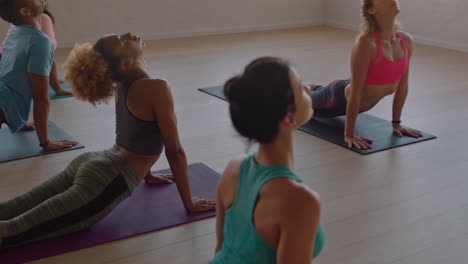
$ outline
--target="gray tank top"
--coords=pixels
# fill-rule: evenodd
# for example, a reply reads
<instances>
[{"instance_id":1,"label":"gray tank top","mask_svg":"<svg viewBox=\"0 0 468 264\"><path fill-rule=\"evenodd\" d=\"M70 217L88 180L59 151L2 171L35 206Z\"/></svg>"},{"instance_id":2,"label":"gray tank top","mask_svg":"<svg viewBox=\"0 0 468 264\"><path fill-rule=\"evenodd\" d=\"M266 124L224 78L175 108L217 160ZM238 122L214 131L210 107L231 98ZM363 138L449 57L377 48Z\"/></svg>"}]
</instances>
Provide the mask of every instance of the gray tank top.
<instances>
[{"instance_id":1,"label":"gray tank top","mask_svg":"<svg viewBox=\"0 0 468 264\"><path fill-rule=\"evenodd\" d=\"M117 145L129 151L137 154L155 156L161 154L164 144L158 123L154 121L145 121L138 118L129 111L127 104L127 94L129 88L133 82L129 82L125 83L120 83L117 85L118 93L118 100L116 104L116 141Z\"/></svg>"}]
</instances>

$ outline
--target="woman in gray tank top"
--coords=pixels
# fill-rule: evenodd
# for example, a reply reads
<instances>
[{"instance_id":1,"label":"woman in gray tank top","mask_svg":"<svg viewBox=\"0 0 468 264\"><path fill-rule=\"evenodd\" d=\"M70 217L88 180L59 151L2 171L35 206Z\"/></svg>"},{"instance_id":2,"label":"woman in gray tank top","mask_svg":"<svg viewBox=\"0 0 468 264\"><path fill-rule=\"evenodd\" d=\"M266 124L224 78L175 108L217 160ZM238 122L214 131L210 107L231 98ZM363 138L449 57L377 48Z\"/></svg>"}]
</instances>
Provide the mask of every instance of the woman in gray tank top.
<instances>
[{"instance_id":1,"label":"woman in gray tank top","mask_svg":"<svg viewBox=\"0 0 468 264\"><path fill-rule=\"evenodd\" d=\"M84 229L101 220L131 194L142 180L152 184L163 183L171 183L175 180L181 199L186 209L191 212L213 210L215 206L213 201L191 195L188 177L186 156L179 140L173 101L170 88L166 81L151 78L145 69L143 59L144 42L137 36L128 33L123 35L108 35L101 38L93 45L88 43L75 46L65 64L66 73L65 80L72 85L75 97L95 105L106 101L116 95L116 144L108 150L84 153L73 160L62 172L24 194L5 202L0 202L0 249L14 247L40 240L64 235ZM158 160L164 148L173 175L152 175L151 168Z\"/></svg>"}]
</instances>

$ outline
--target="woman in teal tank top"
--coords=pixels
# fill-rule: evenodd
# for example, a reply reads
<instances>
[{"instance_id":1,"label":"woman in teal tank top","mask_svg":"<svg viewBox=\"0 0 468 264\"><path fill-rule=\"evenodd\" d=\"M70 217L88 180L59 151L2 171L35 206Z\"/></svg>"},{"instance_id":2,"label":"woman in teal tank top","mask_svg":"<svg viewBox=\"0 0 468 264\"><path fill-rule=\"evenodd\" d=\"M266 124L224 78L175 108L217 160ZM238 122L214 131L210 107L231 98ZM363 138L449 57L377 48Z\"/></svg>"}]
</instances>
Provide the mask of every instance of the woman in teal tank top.
<instances>
[{"instance_id":1,"label":"woman in teal tank top","mask_svg":"<svg viewBox=\"0 0 468 264\"><path fill-rule=\"evenodd\" d=\"M236 157L228 164L218 184L217 197L217 240L216 255L210 264L251 263L310 263L322 250L324 242L323 228L320 224L320 202L317 195L303 183L302 178L293 171L293 136L297 128L309 120L312 115L311 100L296 71L284 60L272 57L264 57L255 60L246 67L243 74L232 78L225 83L224 92L228 99L231 118L235 129L250 141L259 143L258 151L254 155Z\"/></svg>"}]
</instances>

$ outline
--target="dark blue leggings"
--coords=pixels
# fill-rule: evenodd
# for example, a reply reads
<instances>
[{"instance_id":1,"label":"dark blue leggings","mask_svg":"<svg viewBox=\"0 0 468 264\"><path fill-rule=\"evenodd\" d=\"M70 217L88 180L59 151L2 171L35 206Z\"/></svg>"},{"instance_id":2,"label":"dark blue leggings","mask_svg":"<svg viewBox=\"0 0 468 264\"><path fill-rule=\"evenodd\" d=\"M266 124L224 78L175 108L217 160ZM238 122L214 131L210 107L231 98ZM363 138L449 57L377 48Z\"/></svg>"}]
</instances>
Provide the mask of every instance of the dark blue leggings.
<instances>
[{"instance_id":1,"label":"dark blue leggings","mask_svg":"<svg viewBox=\"0 0 468 264\"><path fill-rule=\"evenodd\" d=\"M315 116L320 117L334 117L339 116L346 115L347 101L345 95L345 87L351 82L348 78L347 80L337 80L333 82L326 86L318 86L314 88L310 95L312 99L312 103Z\"/></svg>"}]
</instances>

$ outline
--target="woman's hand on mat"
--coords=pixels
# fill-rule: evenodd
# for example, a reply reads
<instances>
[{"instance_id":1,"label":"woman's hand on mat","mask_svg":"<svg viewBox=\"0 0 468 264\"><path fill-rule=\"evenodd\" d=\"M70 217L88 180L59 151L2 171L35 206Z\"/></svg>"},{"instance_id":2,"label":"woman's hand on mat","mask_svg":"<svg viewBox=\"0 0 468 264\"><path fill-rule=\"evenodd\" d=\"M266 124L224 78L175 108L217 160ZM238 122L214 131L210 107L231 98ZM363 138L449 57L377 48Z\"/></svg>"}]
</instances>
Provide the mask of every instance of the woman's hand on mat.
<instances>
[{"instance_id":1,"label":"woman's hand on mat","mask_svg":"<svg viewBox=\"0 0 468 264\"><path fill-rule=\"evenodd\" d=\"M144 179L147 184L159 184L163 183L168 184L174 183L173 182L175 178L172 174L154 174L150 172L145 176L145 178Z\"/></svg>"},{"instance_id":2,"label":"woman's hand on mat","mask_svg":"<svg viewBox=\"0 0 468 264\"><path fill-rule=\"evenodd\" d=\"M72 95L72 92L68 90L61 88L59 90L58 88L55 92L57 96Z\"/></svg>"},{"instance_id":3,"label":"woman's hand on mat","mask_svg":"<svg viewBox=\"0 0 468 264\"><path fill-rule=\"evenodd\" d=\"M416 130L409 129L399 126L394 126L393 130L394 134L398 136L399 137L407 136L415 138L418 138L423 136L421 132Z\"/></svg>"},{"instance_id":4,"label":"woman's hand on mat","mask_svg":"<svg viewBox=\"0 0 468 264\"><path fill-rule=\"evenodd\" d=\"M64 149L70 148L78 144L77 142L69 141L65 140L61 140L59 141L49 141L47 145L44 147L42 148L46 151L50 151Z\"/></svg>"},{"instance_id":5,"label":"woman's hand on mat","mask_svg":"<svg viewBox=\"0 0 468 264\"><path fill-rule=\"evenodd\" d=\"M345 135L345 141L348 145L349 148L351 148L354 146L359 149L368 149L372 148L372 145L373 141L367 138L355 136L347 137Z\"/></svg>"},{"instance_id":6,"label":"woman's hand on mat","mask_svg":"<svg viewBox=\"0 0 468 264\"><path fill-rule=\"evenodd\" d=\"M197 212L201 212L213 210L216 208L215 201L211 200L201 197L192 197L192 205L190 208L186 208L188 211L196 213Z\"/></svg>"}]
</instances>

